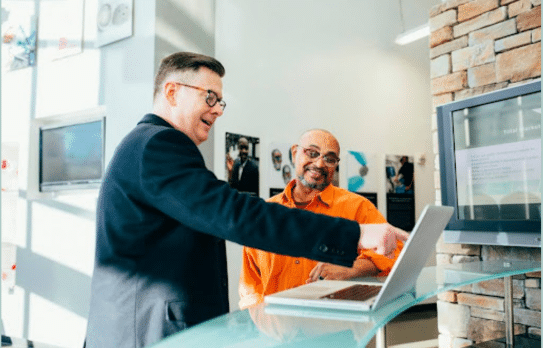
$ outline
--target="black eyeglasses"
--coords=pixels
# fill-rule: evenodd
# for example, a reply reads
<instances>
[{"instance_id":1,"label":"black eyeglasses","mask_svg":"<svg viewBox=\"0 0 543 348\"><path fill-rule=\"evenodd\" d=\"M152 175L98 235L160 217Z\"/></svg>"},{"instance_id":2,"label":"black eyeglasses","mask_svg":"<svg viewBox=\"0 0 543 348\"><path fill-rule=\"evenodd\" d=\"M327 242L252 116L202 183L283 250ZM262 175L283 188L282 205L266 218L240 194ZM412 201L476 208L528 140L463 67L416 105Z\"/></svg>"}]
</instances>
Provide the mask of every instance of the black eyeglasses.
<instances>
[{"instance_id":1,"label":"black eyeglasses","mask_svg":"<svg viewBox=\"0 0 543 348\"><path fill-rule=\"evenodd\" d=\"M321 157L323 158L323 162L329 167L333 167L337 165L339 163L340 159L334 155L330 154L322 154L318 151L314 149L308 148L306 148L300 145L296 145L301 148L302 148L305 155L311 162L315 162Z\"/></svg>"},{"instance_id":2,"label":"black eyeglasses","mask_svg":"<svg viewBox=\"0 0 543 348\"><path fill-rule=\"evenodd\" d=\"M226 104L224 100L220 99L214 91L205 89L200 87L190 85L182 83L177 82L173 82L176 84L191 88L192 88L204 91L208 93L205 100L208 106L212 107L219 103L219 105L224 112L226 105Z\"/></svg>"}]
</instances>

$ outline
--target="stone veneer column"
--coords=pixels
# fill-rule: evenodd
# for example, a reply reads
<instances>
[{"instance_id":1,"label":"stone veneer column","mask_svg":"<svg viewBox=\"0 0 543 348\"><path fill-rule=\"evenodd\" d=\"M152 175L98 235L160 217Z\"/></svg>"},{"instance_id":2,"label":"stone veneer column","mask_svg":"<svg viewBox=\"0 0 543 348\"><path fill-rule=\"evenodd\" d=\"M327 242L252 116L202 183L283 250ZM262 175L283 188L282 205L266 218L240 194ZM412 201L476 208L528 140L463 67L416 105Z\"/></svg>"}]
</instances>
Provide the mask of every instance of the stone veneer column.
<instances>
[{"instance_id":1,"label":"stone veneer column","mask_svg":"<svg viewBox=\"0 0 543 348\"><path fill-rule=\"evenodd\" d=\"M453 101L527 82L541 77L541 0L449 0L433 7L430 12L430 29L431 87L434 111L436 106ZM456 289L438 296L439 348L463 347L505 336L504 311L504 289L503 280L499 279ZM513 286L515 333L532 333L541 335L541 276L540 272L514 277ZM499 259L541 260L541 250L537 248L524 248L476 245L444 244L441 239L437 246L437 264L444 264ZM439 165L436 117L435 111L432 116L432 129L434 142L436 203L441 204Z\"/></svg>"}]
</instances>

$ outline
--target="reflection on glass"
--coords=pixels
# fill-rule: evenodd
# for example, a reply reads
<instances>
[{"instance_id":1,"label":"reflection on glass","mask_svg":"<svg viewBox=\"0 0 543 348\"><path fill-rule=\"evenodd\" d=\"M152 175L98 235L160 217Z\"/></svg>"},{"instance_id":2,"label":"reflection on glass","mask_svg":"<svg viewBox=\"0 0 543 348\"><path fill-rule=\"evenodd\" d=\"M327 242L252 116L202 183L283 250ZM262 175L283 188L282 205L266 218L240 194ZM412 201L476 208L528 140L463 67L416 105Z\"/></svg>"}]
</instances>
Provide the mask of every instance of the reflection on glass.
<instances>
[{"instance_id":1,"label":"reflection on glass","mask_svg":"<svg viewBox=\"0 0 543 348\"><path fill-rule=\"evenodd\" d=\"M458 218L470 220L541 220L541 197L540 192L541 174L541 95L539 92L457 111L453 113L455 145L455 155L457 176Z\"/></svg>"}]
</instances>

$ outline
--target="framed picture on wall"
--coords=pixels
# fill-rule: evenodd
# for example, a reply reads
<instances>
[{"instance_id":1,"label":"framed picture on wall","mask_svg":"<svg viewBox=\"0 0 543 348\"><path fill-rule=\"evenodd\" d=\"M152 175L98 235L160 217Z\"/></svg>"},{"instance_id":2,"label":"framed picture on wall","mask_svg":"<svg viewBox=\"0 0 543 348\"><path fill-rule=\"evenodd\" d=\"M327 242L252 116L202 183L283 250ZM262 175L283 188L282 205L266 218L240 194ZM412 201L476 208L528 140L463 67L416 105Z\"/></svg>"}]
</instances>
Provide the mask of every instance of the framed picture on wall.
<instances>
[{"instance_id":1,"label":"framed picture on wall","mask_svg":"<svg viewBox=\"0 0 543 348\"><path fill-rule=\"evenodd\" d=\"M98 0L98 9L96 23L97 32L96 37L96 47L100 47L132 36L133 32L133 0Z\"/></svg>"},{"instance_id":2,"label":"framed picture on wall","mask_svg":"<svg viewBox=\"0 0 543 348\"><path fill-rule=\"evenodd\" d=\"M254 196L259 196L259 164L260 160L259 149L260 138L239 134L226 132L225 147L226 179L231 187L236 189L241 192L247 193Z\"/></svg>"},{"instance_id":3,"label":"framed picture on wall","mask_svg":"<svg viewBox=\"0 0 543 348\"><path fill-rule=\"evenodd\" d=\"M394 226L401 228L407 231L411 231L415 223L415 199L414 188L415 184L414 157L405 155L386 155L385 173L386 191L386 214L388 222Z\"/></svg>"},{"instance_id":4,"label":"framed picture on wall","mask_svg":"<svg viewBox=\"0 0 543 348\"><path fill-rule=\"evenodd\" d=\"M269 161L268 170L268 185L270 188L270 194L272 193L271 188L275 188L274 192L279 189L283 189L293 177L294 173L294 164L291 151L291 143L271 143L269 147L269 151L266 157L266 161Z\"/></svg>"},{"instance_id":5,"label":"framed picture on wall","mask_svg":"<svg viewBox=\"0 0 543 348\"><path fill-rule=\"evenodd\" d=\"M29 67L35 65L36 57L36 17L23 13L19 13L15 10L8 10L2 7L2 47L1 51L2 57L2 71L11 71Z\"/></svg>"}]
</instances>

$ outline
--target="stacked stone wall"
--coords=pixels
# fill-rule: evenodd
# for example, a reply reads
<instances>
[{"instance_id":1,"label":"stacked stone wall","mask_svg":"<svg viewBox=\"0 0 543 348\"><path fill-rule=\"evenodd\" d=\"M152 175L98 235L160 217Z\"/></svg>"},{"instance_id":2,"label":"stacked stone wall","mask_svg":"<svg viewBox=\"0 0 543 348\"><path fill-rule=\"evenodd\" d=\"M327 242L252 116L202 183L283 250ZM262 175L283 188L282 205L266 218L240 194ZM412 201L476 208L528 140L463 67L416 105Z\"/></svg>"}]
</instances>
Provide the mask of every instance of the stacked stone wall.
<instances>
[{"instance_id":1,"label":"stacked stone wall","mask_svg":"<svg viewBox=\"0 0 543 348\"><path fill-rule=\"evenodd\" d=\"M521 84L541 78L541 0L449 0L433 7L430 12L430 28L431 88L434 108L442 104ZM505 333L504 310L504 286L502 278L456 289L438 296L438 314L439 348L463 347L503 337ZM537 272L513 277L513 288L515 333L529 333L541 335L541 273ZM537 248L527 248L477 245L445 244L441 239L437 246L437 265L444 264L489 260L541 260L541 250ZM432 122L435 158L435 171L436 203L440 204L441 200L436 113L434 111Z\"/></svg>"}]
</instances>

